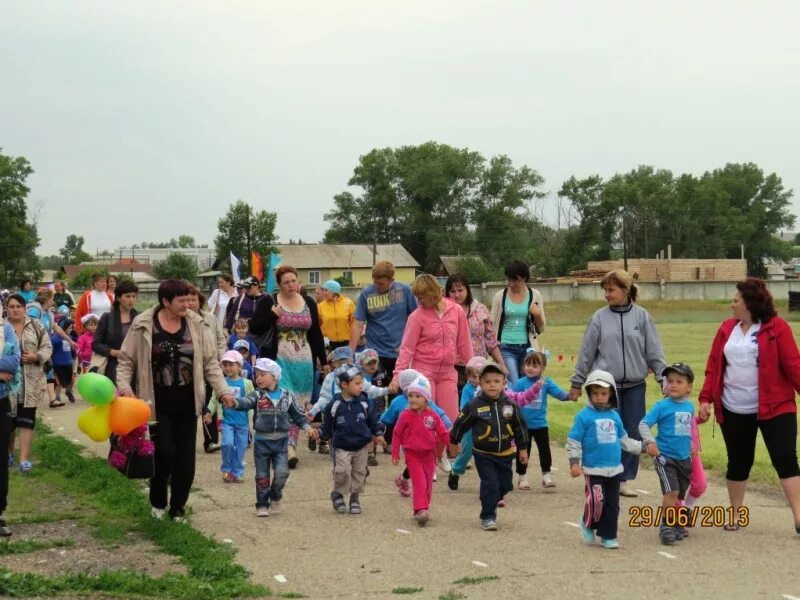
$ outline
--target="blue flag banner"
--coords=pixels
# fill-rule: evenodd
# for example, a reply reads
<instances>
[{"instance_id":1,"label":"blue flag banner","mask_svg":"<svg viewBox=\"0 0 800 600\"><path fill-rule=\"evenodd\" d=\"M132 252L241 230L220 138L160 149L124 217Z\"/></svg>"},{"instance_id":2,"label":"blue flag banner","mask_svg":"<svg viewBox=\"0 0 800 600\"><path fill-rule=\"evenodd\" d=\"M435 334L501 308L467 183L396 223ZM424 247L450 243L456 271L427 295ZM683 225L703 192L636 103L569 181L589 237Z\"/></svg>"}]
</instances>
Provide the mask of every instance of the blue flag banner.
<instances>
[{"instance_id":1,"label":"blue flag banner","mask_svg":"<svg viewBox=\"0 0 800 600\"><path fill-rule=\"evenodd\" d=\"M276 288L275 271L280 262L280 254L272 252L269 257L269 262L267 271L265 289L266 293L271 294L275 292Z\"/></svg>"}]
</instances>

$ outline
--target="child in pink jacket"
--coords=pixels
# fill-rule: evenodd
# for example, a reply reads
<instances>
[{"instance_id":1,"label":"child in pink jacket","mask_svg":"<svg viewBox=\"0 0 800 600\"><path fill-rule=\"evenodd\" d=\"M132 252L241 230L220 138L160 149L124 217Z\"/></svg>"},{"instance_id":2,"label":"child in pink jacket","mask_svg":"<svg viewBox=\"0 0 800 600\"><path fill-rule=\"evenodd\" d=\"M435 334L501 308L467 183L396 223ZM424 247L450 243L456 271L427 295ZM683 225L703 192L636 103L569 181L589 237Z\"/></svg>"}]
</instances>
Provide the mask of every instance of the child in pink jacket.
<instances>
[{"instance_id":1,"label":"child in pink jacket","mask_svg":"<svg viewBox=\"0 0 800 600\"><path fill-rule=\"evenodd\" d=\"M96 315L92 314L87 314L81 319L84 331L79 337L77 341L77 356L79 361L81 374L88 371L92 356L92 352L93 336L98 324L98 319Z\"/></svg>"},{"instance_id":2,"label":"child in pink jacket","mask_svg":"<svg viewBox=\"0 0 800 600\"><path fill-rule=\"evenodd\" d=\"M466 363L474 354L466 316L463 309L451 299L442 297L440 284L430 275L420 275L411 286L420 306L408 317L394 372L393 391L397 389L397 377L402 370L412 368L426 376L430 383L432 396L451 420L455 420L459 411L459 401L455 363L457 355Z\"/></svg>"},{"instance_id":3,"label":"child in pink jacket","mask_svg":"<svg viewBox=\"0 0 800 600\"><path fill-rule=\"evenodd\" d=\"M431 398L431 390L423 379L416 379L405 391L410 406L401 413L394 428L392 438L392 461L395 466L399 463L401 446L403 448L405 460L411 479L412 485L414 518L421 527L429 520L429 511L433 487L433 478L436 467L436 459L449 442L449 434L441 418L427 405Z\"/></svg>"}]
</instances>

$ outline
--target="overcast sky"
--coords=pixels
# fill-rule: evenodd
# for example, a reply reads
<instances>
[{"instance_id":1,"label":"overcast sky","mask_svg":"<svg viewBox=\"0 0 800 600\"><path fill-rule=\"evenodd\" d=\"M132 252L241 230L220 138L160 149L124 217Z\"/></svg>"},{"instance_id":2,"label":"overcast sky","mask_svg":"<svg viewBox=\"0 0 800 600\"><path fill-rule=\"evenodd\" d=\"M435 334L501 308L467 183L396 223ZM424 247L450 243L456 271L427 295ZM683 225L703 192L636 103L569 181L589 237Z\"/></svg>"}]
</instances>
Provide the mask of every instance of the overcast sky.
<instances>
[{"instance_id":1,"label":"overcast sky","mask_svg":"<svg viewBox=\"0 0 800 600\"><path fill-rule=\"evenodd\" d=\"M799 2L734 1L649 2L437 1L268 1L140 0L135 2L0 0L0 146L5 154L27 156L36 172L30 180L30 205L39 205L40 254L56 253L69 233L84 235L89 252L147 240L163 242L186 232L201 242L213 243L218 217L238 198L278 213L278 237L319 241L326 230L321 215L332 207L332 196L344 189L359 156L373 148L435 141L476 150L487 156L504 153L544 175L547 189L556 191L568 176L611 175L644 164L698 174L733 161L752 161L782 177L786 187L800 191L797 166L800 94Z\"/></svg>"}]
</instances>

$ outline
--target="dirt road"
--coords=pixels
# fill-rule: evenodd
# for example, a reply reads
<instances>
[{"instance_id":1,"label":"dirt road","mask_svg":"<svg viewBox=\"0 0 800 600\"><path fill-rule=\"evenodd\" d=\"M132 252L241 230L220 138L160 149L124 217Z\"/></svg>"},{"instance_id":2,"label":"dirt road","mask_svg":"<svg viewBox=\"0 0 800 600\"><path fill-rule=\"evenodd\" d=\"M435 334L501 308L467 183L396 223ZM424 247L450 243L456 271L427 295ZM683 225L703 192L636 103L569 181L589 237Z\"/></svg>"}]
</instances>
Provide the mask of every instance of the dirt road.
<instances>
[{"instance_id":1,"label":"dirt road","mask_svg":"<svg viewBox=\"0 0 800 600\"><path fill-rule=\"evenodd\" d=\"M794 532L791 514L781 494L771 490L749 493L750 525L734 534L717 528L694 527L688 539L670 548L659 543L655 529L628 527L630 508L643 505L656 506L661 502L655 473L644 468L634 486L643 491L639 498L622 498L619 539L622 549L613 552L583 543L576 525L582 502L582 480L569 478L565 451L554 446L556 489L544 491L533 477L534 491L510 493L507 508L499 509L498 532L483 532L479 526L478 480L474 469L467 472L457 493L449 490L442 472L435 489L429 526L420 529L411 518L410 500L399 496L392 481L400 469L392 466L388 455L379 456L380 466L372 468L360 516L338 515L330 508L330 457L310 453L302 444L299 468L291 473L280 515L259 519L255 516L252 459L248 453L246 484L222 484L219 470L220 454L205 455L198 443L196 488L190 499L193 526L220 540L230 540L238 550L238 560L253 573L253 580L271 587L277 593L296 592L310 598L396 598L403 588L421 588L415 598L665 598L800 598L800 536ZM80 403L57 410L43 409L43 416L56 432L103 454L108 446L92 443L76 429L75 420L85 405ZM720 481L712 481L702 503L708 506L725 505L726 493Z\"/></svg>"}]
</instances>

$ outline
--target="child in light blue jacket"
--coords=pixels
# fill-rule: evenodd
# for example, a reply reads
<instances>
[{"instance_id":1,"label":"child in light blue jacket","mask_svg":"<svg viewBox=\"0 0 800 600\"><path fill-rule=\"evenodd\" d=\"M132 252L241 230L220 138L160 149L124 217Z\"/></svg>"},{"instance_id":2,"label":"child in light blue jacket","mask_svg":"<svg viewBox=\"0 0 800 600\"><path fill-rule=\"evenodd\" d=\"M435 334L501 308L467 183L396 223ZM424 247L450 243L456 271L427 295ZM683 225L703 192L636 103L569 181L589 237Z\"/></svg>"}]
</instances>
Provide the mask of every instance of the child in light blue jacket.
<instances>
[{"instance_id":1,"label":"child in light blue jacket","mask_svg":"<svg viewBox=\"0 0 800 600\"><path fill-rule=\"evenodd\" d=\"M542 376L547 364L546 354L530 349L524 361L524 375L513 384L512 391L523 392L540 381L542 385L541 395L529 404L522 407L521 413L525 420L529 433L527 451L530 458L531 440L536 442L542 475L542 487L551 488L556 486L551 474L552 460L549 439L549 432L547 418L547 397L551 396L561 401L569 401L569 393L561 389L551 378ZM531 485L527 476L528 463L523 464L519 459L520 448L517 449L516 472L518 476L518 486L520 490L531 490Z\"/></svg>"}]
</instances>

